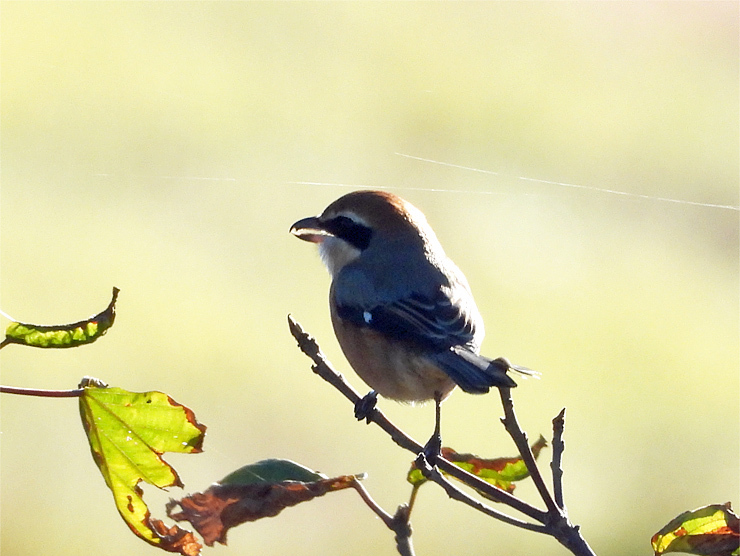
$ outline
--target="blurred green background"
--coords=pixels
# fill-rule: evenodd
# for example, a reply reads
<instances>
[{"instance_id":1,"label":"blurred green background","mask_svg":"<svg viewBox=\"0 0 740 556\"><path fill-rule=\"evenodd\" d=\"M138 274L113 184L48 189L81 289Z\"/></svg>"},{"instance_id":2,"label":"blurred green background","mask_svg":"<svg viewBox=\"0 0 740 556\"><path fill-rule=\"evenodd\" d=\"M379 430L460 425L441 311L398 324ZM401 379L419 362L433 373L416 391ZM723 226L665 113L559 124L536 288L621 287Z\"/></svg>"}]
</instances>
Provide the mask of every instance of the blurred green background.
<instances>
[{"instance_id":1,"label":"blurred green background","mask_svg":"<svg viewBox=\"0 0 740 556\"><path fill-rule=\"evenodd\" d=\"M329 280L313 248L289 236L289 225L354 188L389 188L423 209L449 254L467 274L488 327L483 352L539 369L543 379L523 383L514 393L520 419L532 437L551 434L551 419L566 406L565 495L571 517L599 555L650 554L649 537L679 512L708 503L740 502L738 211L738 177L738 2L484 2L478 3L6 2L0 3L2 309L17 320L50 324L77 320L105 308L113 285L121 288L116 325L103 340L78 350L44 351L11 346L1 353L3 385L71 389L86 373L133 391L162 390L192 408L209 429L203 455L168 457L192 493L246 463L269 457L287 457L329 474L368 472L367 488L389 512L409 497L404 474L411 459L378 430L353 421L350 405L313 374L287 330L286 314L293 313L358 389L367 389L348 368L331 333L326 300ZM2 401L2 555L157 554L125 527L91 458L74 401L4 397ZM394 555L392 536L349 490L234 530L215 554ZM430 485L422 490L412 520L418 554L568 554L554 540L505 526L461 506ZM457 392L443 406L444 443L486 455L513 455L515 449L498 422L501 411L497 396L474 397ZM380 400L390 417L421 442L432 432L433 406L409 407ZM170 494L145 490L157 516ZM516 492L538 503L528 483Z\"/></svg>"}]
</instances>

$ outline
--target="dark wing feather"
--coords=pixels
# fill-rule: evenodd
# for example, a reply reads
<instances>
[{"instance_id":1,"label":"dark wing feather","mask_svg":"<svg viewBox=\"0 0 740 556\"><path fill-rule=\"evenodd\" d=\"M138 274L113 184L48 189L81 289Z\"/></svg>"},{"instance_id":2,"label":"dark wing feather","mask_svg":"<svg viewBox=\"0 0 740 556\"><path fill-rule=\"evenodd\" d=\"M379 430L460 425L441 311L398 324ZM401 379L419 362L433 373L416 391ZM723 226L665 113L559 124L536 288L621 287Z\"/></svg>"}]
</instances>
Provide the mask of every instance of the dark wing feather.
<instances>
[{"instance_id":1,"label":"dark wing feather","mask_svg":"<svg viewBox=\"0 0 740 556\"><path fill-rule=\"evenodd\" d=\"M420 350L466 392L478 394L488 392L491 387L515 387L516 383L506 374L509 366L476 354L483 331L475 329L479 319L476 308L465 303L464 299L455 299L448 295L449 288L441 285L432 295L424 295L416 292L390 299L371 286L366 274L345 270L342 279L341 291L353 295L335 296L337 314L340 318L396 339L408 342L412 348ZM380 299L385 300L371 304L366 301Z\"/></svg>"},{"instance_id":2,"label":"dark wing feather","mask_svg":"<svg viewBox=\"0 0 740 556\"><path fill-rule=\"evenodd\" d=\"M451 347L471 344L475 338L475 326L472 319L463 308L451 302L449 298L441 292L433 299L415 294L407 298L365 309L361 307L350 305L338 305L337 310L339 316L359 326L367 327L390 336L404 340L428 349L445 350Z\"/></svg>"}]
</instances>

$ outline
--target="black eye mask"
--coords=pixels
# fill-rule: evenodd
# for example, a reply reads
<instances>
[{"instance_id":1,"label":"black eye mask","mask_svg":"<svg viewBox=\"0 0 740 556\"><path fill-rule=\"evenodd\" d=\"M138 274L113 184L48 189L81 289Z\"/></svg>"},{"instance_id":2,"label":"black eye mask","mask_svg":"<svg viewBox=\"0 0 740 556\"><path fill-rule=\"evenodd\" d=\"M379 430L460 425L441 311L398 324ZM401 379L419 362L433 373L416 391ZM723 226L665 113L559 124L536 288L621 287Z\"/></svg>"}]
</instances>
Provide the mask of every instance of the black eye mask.
<instances>
[{"instance_id":1,"label":"black eye mask","mask_svg":"<svg viewBox=\"0 0 740 556\"><path fill-rule=\"evenodd\" d=\"M321 220L322 225L325 230L336 237L345 241L362 252L368 247L372 234L372 230L368 227L353 220L346 216L337 216L327 220Z\"/></svg>"}]
</instances>

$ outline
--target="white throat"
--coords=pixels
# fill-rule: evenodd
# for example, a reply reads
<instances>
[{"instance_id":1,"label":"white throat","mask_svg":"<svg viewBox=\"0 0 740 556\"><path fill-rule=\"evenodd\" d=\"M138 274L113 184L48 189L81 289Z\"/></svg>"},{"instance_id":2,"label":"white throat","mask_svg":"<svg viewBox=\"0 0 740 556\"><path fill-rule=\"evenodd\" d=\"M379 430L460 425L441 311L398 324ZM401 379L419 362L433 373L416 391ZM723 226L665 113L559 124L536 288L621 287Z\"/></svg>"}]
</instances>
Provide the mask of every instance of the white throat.
<instances>
[{"instance_id":1,"label":"white throat","mask_svg":"<svg viewBox=\"0 0 740 556\"><path fill-rule=\"evenodd\" d=\"M356 260L361 254L360 250L343 240L332 236L328 236L318 245L320 257L333 277L346 265Z\"/></svg>"}]
</instances>

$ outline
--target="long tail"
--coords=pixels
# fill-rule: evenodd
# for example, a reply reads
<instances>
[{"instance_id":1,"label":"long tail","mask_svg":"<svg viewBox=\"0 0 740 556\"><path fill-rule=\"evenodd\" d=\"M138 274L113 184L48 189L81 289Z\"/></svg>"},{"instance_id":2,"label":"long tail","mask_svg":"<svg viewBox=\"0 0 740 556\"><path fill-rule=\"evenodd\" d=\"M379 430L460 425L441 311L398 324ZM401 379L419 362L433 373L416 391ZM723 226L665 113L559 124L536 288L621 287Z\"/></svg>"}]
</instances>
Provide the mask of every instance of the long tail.
<instances>
[{"instance_id":1,"label":"long tail","mask_svg":"<svg viewBox=\"0 0 740 556\"><path fill-rule=\"evenodd\" d=\"M454 347L445 351L436 353L431 357L437 365L459 386L466 392L477 394L487 393L491 387L506 387L510 388L518 386L506 372L510 370L516 370L520 372L518 368L514 367L503 358L492 360L461 347Z\"/></svg>"},{"instance_id":2,"label":"long tail","mask_svg":"<svg viewBox=\"0 0 740 556\"><path fill-rule=\"evenodd\" d=\"M531 378L539 379L541 377L541 373L537 371L521 366L510 363L506 358L501 357L494 361L499 361L503 365L508 366L508 370L516 372L519 375L524 379Z\"/></svg>"}]
</instances>

